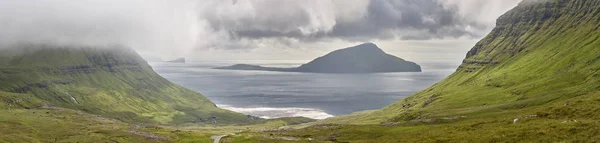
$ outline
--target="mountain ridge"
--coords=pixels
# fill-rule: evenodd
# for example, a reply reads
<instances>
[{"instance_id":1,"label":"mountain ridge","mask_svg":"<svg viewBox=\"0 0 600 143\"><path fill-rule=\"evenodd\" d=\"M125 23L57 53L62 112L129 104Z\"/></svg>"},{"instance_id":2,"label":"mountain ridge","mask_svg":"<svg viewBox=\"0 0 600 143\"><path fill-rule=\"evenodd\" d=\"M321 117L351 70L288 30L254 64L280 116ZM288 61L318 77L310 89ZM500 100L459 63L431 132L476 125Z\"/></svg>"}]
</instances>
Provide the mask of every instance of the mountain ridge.
<instances>
[{"instance_id":1,"label":"mountain ridge","mask_svg":"<svg viewBox=\"0 0 600 143\"><path fill-rule=\"evenodd\" d=\"M128 48L116 46L102 47L41 45L37 44L22 44L13 48L1 49L0 62L0 91L21 95L2 98L13 101L35 101L36 105L24 105L19 108L33 108L44 106L56 106L85 111L91 113L128 122L139 122L169 124L200 123L210 124L209 118L215 117L224 124L248 122L245 115L218 108L212 102L202 95L166 80L156 73L152 69L136 52ZM2 102L6 106L18 107L16 103Z\"/></svg>"}]
</instances>

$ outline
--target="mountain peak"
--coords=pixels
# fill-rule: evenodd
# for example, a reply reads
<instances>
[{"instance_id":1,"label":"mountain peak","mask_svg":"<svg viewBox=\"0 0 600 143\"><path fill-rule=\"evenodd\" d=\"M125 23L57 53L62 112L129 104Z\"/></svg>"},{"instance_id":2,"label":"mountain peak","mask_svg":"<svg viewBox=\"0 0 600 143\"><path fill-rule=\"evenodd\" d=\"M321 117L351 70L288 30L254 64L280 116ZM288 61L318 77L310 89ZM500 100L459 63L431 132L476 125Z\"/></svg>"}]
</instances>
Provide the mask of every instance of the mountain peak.
<instances>
[{"instance_id":1,"label":"mountain peak","mask_svg":"<svg viewBox=\"0 0 600 143\"><path fill-rule=\"evenodd\" d=\"M337 50L331 53L338 52L346 51L351 52L357 54L375 53L380 54L384 54L386 53L375 44L373 43L368 42L370 43L365 43L358 45L342 49Z\"/></svg>"},{"instance_id":2,"label":"mountain peak","mask_svg":"<svg viewBox=\"0 0 600 143\"><path fill-rule=\"evenodd\" d=\"M354 46L352 47L361 48L375 48L379 49L379 47L375 44L370 42L366 42L368 43L365 43Z\"/></svg>"},{"instance_id":3,"label":"mountain peak","mask_svg":"<svg viewBox=\"0 0 600 143\"><path fill-rule=\"evenodd\" d=\"M416 64L386 53L373 43L364 43L362 44L334 51L328 54L318 58L308 63L303 65L298 68L301 71L323 72L328 73L367 73L390 72L420 72L421 70L420 66Z\"/></svg>"}]
</instances>

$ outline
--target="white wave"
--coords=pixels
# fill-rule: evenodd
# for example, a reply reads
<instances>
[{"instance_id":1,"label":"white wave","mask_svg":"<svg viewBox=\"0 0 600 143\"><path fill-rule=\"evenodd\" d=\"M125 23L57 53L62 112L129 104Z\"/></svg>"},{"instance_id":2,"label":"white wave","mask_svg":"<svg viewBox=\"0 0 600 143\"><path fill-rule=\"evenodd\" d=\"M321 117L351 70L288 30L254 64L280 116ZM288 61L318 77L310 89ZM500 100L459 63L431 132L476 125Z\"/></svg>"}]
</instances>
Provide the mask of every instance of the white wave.
<instances>
[{"instance_id":1,"label":"white wave","mask_svg":"<svg viewBox=\"0 0 600 143\"><path fill-rule=\"evenodd\" d=\"M284 117L300 117L298 116L305 117L315 119L323 119L333 117L333 115L327 113L319 109L309 108L304 108L286 107L282 108L268 107L246 107L248 108L235 107L228 105L216 105L221 108L241 113L268 119Z\"/></svg>"}]
</instances>

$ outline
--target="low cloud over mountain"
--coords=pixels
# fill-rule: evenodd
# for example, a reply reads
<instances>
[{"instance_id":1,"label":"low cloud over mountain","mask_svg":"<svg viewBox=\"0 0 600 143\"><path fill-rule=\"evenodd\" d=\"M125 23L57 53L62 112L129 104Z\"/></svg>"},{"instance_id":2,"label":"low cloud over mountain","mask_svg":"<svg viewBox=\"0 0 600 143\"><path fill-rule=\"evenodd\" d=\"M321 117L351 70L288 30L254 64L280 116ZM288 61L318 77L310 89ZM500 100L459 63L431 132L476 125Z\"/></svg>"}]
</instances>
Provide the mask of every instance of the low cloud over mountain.
<instances>
[{"instance_id":1,"label":"low cloud over mountain","mask_svg":"<svg viewBox=\"0 0 600 143\"><path fill-rule=\"evenodd\" d=\"M91 44L123 44L134 48L143 53L146 51L174 56L179 56L197 49L235 50L261 48L293 48L317 42L339 41L344 42L358 42L378 40L423 40L455 38L480 38L494 26L494 19L507 10L517 4L519 0L499 1L475 0L314 0L292 1L268 0L211 0L205 1L183 0L130 0L126 1L108 0L81 0L77 1L57 0L34 0L30 1L12 0L0 1L0 42L4 44L18 42L41 42Z\"/></svg>"}]
</instances>

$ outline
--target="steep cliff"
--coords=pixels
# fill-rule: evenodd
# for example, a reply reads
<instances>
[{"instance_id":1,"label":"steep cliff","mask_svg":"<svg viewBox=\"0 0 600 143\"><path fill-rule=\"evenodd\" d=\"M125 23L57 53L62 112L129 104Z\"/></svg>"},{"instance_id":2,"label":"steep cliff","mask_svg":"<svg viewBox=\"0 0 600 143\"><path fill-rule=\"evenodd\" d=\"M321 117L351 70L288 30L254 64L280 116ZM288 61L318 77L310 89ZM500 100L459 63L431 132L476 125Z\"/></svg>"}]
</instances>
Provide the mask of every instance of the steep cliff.
<instances>
[{"instance_id":1,"label":"steep cliff","mask_svg":"<svg viewBox=\"0 0 600 143\"><path fill-rule=\"evenodd\" d=\"M427 89L384 109L384 111L402 111L410 104L408 109L439 110L479 107L489 107L493 105L499 105L521 107L544 105L561 100L570 100L570 98L579 98L583 95L597 94L600 89L600 40L600 1L568 0L543 1L535 0L529 0L523 2L515 8L498 18L496 27L483 39L472 48L457 71L444 80Z\"/></svg>"}]
</instances>

